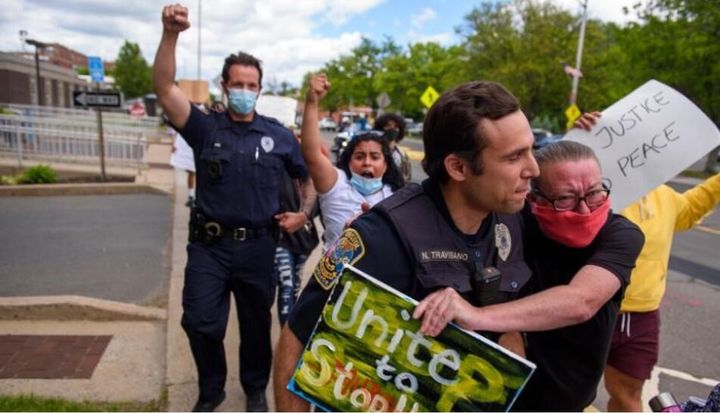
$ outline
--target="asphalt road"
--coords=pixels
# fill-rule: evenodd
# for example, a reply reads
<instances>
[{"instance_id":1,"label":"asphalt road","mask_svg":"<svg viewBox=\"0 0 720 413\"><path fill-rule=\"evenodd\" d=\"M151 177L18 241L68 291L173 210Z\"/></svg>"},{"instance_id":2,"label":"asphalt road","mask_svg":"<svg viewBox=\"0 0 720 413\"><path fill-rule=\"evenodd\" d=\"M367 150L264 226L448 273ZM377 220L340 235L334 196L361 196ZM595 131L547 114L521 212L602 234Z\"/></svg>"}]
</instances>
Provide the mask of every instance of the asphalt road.
<instances>
[{"instance_id":1,"label":"asphalt road","mask_svg":"<svg viewBox=\"0 0 720 413\"><path fill-rule=\"evenodd\" d=\"M170 197L163 195L139 194L135 195L28 197L0 197L0 296L60 295L78 295L138 304L155 303L166 300L169 275L169 261L167 253L172 222Z\"/></svg>"}]
</instances>

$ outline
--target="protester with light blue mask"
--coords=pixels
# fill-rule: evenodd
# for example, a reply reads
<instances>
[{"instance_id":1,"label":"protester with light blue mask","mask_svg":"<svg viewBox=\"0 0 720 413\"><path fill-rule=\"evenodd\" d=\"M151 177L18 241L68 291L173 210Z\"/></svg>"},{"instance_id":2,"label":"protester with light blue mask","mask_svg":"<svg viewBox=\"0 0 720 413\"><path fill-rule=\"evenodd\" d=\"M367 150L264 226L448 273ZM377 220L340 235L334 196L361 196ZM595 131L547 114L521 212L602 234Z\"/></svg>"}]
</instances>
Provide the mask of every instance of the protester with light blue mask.
<instances>
[{"instance_id":1,"label":"protester with light blue mask","mask_svg":"<svg viewBox=\"0 0 720 413\"><path fill-rule=\"evenodd\" d=\"M352 176L350 182L351 186L363 195L366 196L373 194L382 189L383 186L382 177L376 178L367 178L360 175L354 172L350 172Z\"/></svg>"},{"instance_id":2,"label":"protester with light blue mask","mask_svg":"<svg viewBox=\"0 0 720 413\"><path fill-rule=\"evenodd\" d=\"M302 128L301 149L319 197L325 231L324 238L326 250L339 237L347 223L361 213L363 209L371 206L390 196L403 185L403 179L396 165L393 161L387 138L382 131L371 131L354 135L334 166L329 158L322 154L322 139L319 128L319 102L329 89L329 83L324 75L316 75L311 78L306 99Z\"/></svg>"}]
</instances>

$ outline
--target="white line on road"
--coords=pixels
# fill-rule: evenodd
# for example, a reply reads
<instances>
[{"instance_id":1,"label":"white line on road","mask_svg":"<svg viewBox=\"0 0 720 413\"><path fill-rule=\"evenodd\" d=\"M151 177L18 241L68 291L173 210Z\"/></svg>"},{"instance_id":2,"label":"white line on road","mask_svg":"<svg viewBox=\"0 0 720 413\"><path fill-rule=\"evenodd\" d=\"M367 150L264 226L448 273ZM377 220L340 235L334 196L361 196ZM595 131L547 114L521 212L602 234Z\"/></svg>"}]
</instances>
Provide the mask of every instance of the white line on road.
<instances>
[{"instance_id":1,"label":"white line on road","mask_svg":"<svg viewBox=\"0 0 720 413\"><path fill-rule=\"evenodd\" d=\"M696 230L702 231L704 232L711 233L716 235L720 235L720 230L713 228L701 225L698 225L693 228Z\"/></svg>"},{"instance_id":2,"label":"white line on road","mask_svg":"<svg viewBox=\"0 0 720 413\"><path fill-rule=\"evenodd\" d=\"M690 374L680 371L656 366L651 373L651 377L644 386L642 397L644 409L645 411L649 411L649 404L648 403L650 399L660 393L659 386L659 377L661 373L672 377L701 384L712 387L716 386L720 381L708 378L698 378ZM706 395L698 395L703 397Z\"/></svg>"}]
</instances>

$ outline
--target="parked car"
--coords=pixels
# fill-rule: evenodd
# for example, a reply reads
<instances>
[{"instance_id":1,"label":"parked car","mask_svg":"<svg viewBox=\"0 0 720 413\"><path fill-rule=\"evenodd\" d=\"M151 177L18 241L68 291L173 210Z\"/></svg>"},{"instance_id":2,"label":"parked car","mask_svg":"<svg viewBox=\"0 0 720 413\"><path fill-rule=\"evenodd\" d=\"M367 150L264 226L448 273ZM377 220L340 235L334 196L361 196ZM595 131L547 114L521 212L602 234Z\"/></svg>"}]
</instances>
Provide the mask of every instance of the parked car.
<instances>
[{"instance_id":1,"label":"parked car","mask_svg":"<svg viewBox=\"0 0 720 413\"><path fill-rule=\"evenodd\" d=\"M565 135L556 135L549 131L544 129L538 128L533 128L532 131L534 136L534 140L533 149L537 150L553 142L560 140Z\"/></svg>"},{"instance_id":2,"label":"parked car","mask_svg":"<svg viewBox=\"0 0 720 413\"><path fill-rule=\"evenodd\" d=\"M406 126L406 135L411 136L416 136L420 137L422 136L423 128L423 123L421 122L411 122L413 123L408 123Z\"/></svg>"},{"instance_id":3,"label":"parked car","mask_svg":"<svg viewBox=\"0 0 720 413\"><path fill-rule=\"evenodd\" d=\"M319 126L321 130L323 130L336 131L338 126L337 124L332 118L328 117L323 117L319 122Z\"/></svg>"}]
</instances>

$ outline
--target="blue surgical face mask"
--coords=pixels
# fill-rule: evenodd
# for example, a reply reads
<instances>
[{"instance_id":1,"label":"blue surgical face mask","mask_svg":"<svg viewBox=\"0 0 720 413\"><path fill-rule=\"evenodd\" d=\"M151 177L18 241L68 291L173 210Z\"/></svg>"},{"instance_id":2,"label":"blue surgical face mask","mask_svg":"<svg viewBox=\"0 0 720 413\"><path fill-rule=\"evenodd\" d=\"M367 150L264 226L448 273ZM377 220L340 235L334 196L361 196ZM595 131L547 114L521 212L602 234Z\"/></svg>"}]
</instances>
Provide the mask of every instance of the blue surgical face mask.
<instances>
[{"instance_id":1,"label":"blue surgical face mask","mask_svg":"<svg viewBox=\"0 0 720 413\"><path fill-rule=\"evenodd\" d=\"M351 172L352 177L351 178L350 183L354 189L364 196L370 195L380 190L383 186L382 177L378 178L366 178L359 175L353 172Z\"/></svg>"},{"instance_id":2,"label":"blue surgical face mask","mask_svg":"<svg viewBox=\"0 0 720 413\"><path fill-rule=\"evenodd\" d=\"M228 97L229 105L233 111L243 115L249 115L254 109L257 98L256 92L244 89L228 89Z\"/></svg>"}]
</instances>

